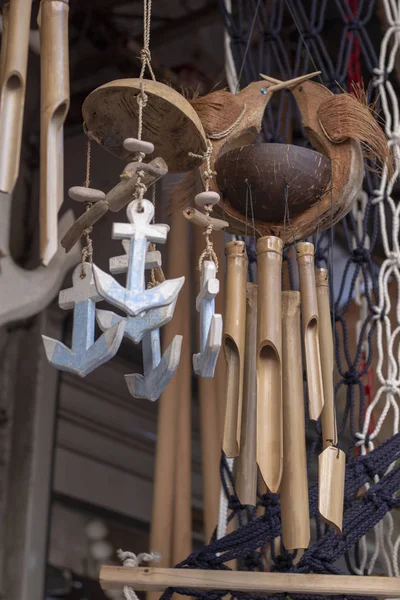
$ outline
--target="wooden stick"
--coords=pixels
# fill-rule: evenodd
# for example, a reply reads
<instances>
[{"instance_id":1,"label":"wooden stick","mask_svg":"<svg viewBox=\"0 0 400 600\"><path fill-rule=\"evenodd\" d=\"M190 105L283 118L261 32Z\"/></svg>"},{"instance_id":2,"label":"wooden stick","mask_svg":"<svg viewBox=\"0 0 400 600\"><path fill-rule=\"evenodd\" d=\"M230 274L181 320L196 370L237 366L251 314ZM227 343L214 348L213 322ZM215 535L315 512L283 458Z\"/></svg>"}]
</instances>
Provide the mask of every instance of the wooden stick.
<instances>
[{"instance_id":1,"label":"wooden stick","mask_svg":"<svg viewBox=\"0 0 400 600\"><path fill-rule=\"evenodd\" d=\"M334 402L334 392L333 373L334 365L333 342L330 307L329 292L329 281L327 269L316 269L316 275L317 297L319 316L319 336L324 397L324 406L321 415L322 436L323 448L333 445L337 445L337 431L336 416Z\"/></svg>"},{"instance_id":2,"label":"wooden stick","mask_svg":"<svg viewBox=\"0 0 400 600\"><path fill-rule=\"evenodd\" d=\"M282 428L282 383L281 362L282 342L281 303L282 239L272 236L266 236L259 239L257 243L258 271L258 317L257 340L257 461L263 478L269 491L274 493L278 492L282 475L282 457L283 451Z\"/></svg>"},{"instance_id":3,"label":"wooden stick","mask_svg":"<svg viewBox=\"0 0 400 600\"><path fill-rule=\"evenodd\" d=\"M190 229L189 225L178 212L176 217L172 217L171 228L171 238L176 240L175 244L178 246L179 257L174 249L176 264L181 276L185 275L185 283L179 295L174 315L169 332L169 337L165 336L165 348L172 340L175 333L183 336L180 364L174 377L176 381L177 403L177 430L175 454L175 480L174 515L172 553L172 564L177 564L186 558L192 551L192 506L191 483L191 415L192 386L191 333L191 313L186 307L190 306L191 296L191 273L189 237Z\"/></svg>"},{"instance_id":4,"label":"wooden stick","mask_svg":"<svg viewBox=\"0 0 400 600\"><path fill-rule=\"evenodd\" d=\"M134 199L133 195L137 181L137 171L134 172L130 171L130 176L123 179L107 193L105 200L97 202L87 211L78 218L73 225L61 240L61 244L68 253L79 240L84 230L88 227L92 226L109 210L116 212L121 209ZM157 157L149 163L146 163L146 169L142 181L146 187L152 185L167 173L168 169L164 159ZM145 165L142 163L143 169Z\"/></svg>"},{"instance_id":5,"label":"wooden stick","mask_svg":"<svg viewBox=\"0 0 400 600\"><path fill-rule=\"evenodd\" d=\"M400 595L400 582L398 578L391 577L305 574L275 573L212 570L145 568L102 566L100 573L100 584L103 589L120 589L125 585L130 585L137 591L163 591L169 587L178 588L188 588L198 590L231 590L254 593L294 593L316 595L342 595L392 597Z\"/></svg>"},{"instance_id":6,"label":"wooden stick","mask_svg":"<svg viewBox=\"0 0 400 600\"><path fill-rule=\"evenodd\" d=\"M221 442L218 423L216 384L215 379L207 379L200 377L198 381L198 397L200 413L200 426L203 488L203 514L205 539L209 541L218 522L218 511L220 487L220 480L219 469L221 450ZM194 231L194 261L193 270L195 275L199 274L197 267L197 260L204 247L204 237L201 230L197 228ZM200 279L198 275L194 288L197 294L200 288Z\"/></svg>"},{"instance_id":7,"label":"wooden stick","mask_svg":"<svg viewBox=\"0 0 400 600\"><path fill-rule=\"evenodd\" d=\"M283 406L283 474L280 492L282 531L282 541L287 550L293 550L308 547L310 539L310 527L308 493L304 406L301 335L300 330L300 293L296 291L282 292L282 352Z\"/></svg>"},{"instance_id":8,"label":"wooden stick","mask_svg":"<svg viewBox=\"0 0 400 600\"><path fill-rule=\"evenodd\" d=\"M188 208L183 211L183 216L193 224L204 228L212 224L215 231L222 230L230 225L225 221L208 216L194 208Z\"/></svg>"},{"instance_id":9,"label":"wooden stick","mask_svg":"<svg viewBox=\"0 0 400 600\"><path fill-rule=\"evenodd\" d=\"M7 46L2 80L1 84L0 105L0 191L7 193L12 193L19 172L20 156L25 98L26 79L32 0L11 0L9 11Z\"/></svg>"},{"instance_id":10,"label":"wooden stick","mask_svg":"<svg viewBox=\"0 0 400 600\"><path fill-rule=\"evenodd\" d=\"M245 348L246 346L244 380L240 451L237 468L236 490L241 503L245 505L255 505L257 501L257 473L256 450L257 410L257 379L256 368L257 346L257 286L248 282L246 294L246 329Z\"/></svg>"},{"instance_id":11,"label":"wooden stick","mask_svg":"<svg viewBox=\"0 0 400 600\"><path fill-rule=\"evenodd\" d=\"M248 261L246 251L245 242L239 241L231 241L225 247L227 265L226 286L226 301L224 319L224 333L223 340L224 354L227 368L226 375L226 408L223 447L226 457L236 457L239 453L242 410L244 366L246 321L246 288Z\"/></svg>"},{"instance_id":12,"label":"wooden stick","mask_svg":"<svg viewBox=\"0 0 400 600\"><path fill-rule=\"evenodd\" d=\"M307 242L297 244L297 256L299 273L303 329L306 363L307 378L308 388L309 412L310 419L317 420L321 413L324 404L323 385L320 354L319 334L318 329L318 308L315 279L314 264L314 245Z\"/></svg>"},{"instance_id":13,"label":"wooden stick","mask_svg":"<svg viewBox=\"0 0 400 600\"><path fill-rule=\"evenodd\" d=\"M70 103L69 78L68 8L68 0L41 0L38 21L40 31L41 85L40 163L40 250L42 263L47 266L57 250L58 244L57 230L58 213L64 198L64 180L63 127Z\"/></svg>"}]
</instances>

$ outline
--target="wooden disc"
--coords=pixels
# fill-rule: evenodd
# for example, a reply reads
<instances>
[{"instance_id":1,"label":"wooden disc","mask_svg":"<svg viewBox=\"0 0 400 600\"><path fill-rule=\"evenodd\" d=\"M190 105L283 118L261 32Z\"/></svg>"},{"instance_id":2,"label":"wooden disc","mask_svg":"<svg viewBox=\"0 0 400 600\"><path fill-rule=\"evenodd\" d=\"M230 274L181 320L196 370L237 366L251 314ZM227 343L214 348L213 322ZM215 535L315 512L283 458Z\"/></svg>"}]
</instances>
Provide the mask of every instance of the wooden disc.
<instances>
[{"instance_id":1,"label":"wooden disc","mask_svg":"<svg viewBox=\"0 0 400 600\"><path fill-rule=\"evenodd\" d=\"M145 80L145 92L148 98L147 103L143 110L143 128L142 139L155 145L155 151L151 158L159 156L165 160L170 172L188 172L198 167L203 163L201 159L189 156L190 152L203 155L207 148L205 134L199 118L189 102L179 93L169 86L150 80ZM82 108L83 119L89 136L111 153L127 162L132 161L132 153L124 148L123 143L126 138L136 137L138 130L138 106L137 97L140 92L140 79L123 79L110 82L91 92L84 102Z\"/></svg>"},{"instance_id":2,"label":"wooden disc","mask_svg":"<svg viewBox=\"0 0 400 600\"><path fill-rule=\"evenodd\" d=\"M224 154L216 161L217 183L225 200L242 213L246 215L246 195L248 190L246 179L251 187L253 210L255 219L266 222L280 222L284 220L285 210L285 187L287 183L289 219L300 214L318 201L328 187L331 176L330 160L320 153L307 148L285 144L263 143L236 148ZM251 210L250 201L248 197L247 214L251 221Z\"/></svg>"}]
</instances>

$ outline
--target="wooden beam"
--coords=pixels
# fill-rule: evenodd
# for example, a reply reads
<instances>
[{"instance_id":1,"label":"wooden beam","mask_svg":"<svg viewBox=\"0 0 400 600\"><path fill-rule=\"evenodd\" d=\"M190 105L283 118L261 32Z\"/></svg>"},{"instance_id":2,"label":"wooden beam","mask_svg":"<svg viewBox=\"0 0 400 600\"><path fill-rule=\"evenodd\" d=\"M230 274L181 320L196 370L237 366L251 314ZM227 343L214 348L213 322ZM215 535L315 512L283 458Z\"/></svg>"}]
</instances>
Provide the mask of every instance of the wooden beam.
<instances>
[{"instance_id":1,"label":"wooden beam","mask_svg":"<svg viewBox=\"0 0 400 600\"><path fill-rule=\"evenodd\" d=\"M333 575L301 574L206 570L155 568L141 568L102 566L100 573L100 584L103 590L119 589L126 585L132 586L135 591L163 591L169 587L202 590L233 590L254 593L297 593L314 595L338 595L347 594L357 596L387 597L400 595L400 578L388 577Z\"/></svg>"}]
</instances>

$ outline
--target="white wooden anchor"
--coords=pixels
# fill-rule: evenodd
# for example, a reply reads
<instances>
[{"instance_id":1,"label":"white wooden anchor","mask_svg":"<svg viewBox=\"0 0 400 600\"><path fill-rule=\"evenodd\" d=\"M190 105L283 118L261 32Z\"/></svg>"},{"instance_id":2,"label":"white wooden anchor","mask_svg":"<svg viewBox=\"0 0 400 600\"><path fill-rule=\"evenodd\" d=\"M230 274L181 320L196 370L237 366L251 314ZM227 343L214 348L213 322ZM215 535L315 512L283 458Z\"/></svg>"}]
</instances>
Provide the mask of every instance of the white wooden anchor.
<instances>
[{"instance_id":1,"label":"white wooden anchor","mask_svg":"<svg viewBox=\"0 0 400 600\"><path fill-rule=\"evenodd\" d=\"M102 297L131 316L135 316L147 310L168 305L176 299L184 281L184 277L165 281L154 287L146 290L144 272L147 247L149 241L156 243L165 243L169 229L169 225L159 224L150 224L154 214L154 208L150 200L133 200L128 206L127 213L130 223L114 223L113 228L113 239L131 239L129 250L127 280L126 289L122 286L111 276L94 266L93 271L97 288Z\"/></svg>"},{"instance_id":2,"label":"white wooden anchor","mask_svg":"<svg viewBox=\"0 0 400 600\"><path fill-rule=\"evenodd\" d=\"M193 365L195 373L204 378L213 378L216 364L220 350L222 341L222 331L223 327L222 316L215 313L215 298L219 291L219 281L216 277L216 264L212 261L205 261L202 263L201 286L200 291L196 299L196 308L200 315L200 353L193 355Z\"/></svg>"},{"instance_id":3,"label":"white wooden anchor","mask_svg":"<svg viewBox=\"0 0 400 600\"><path fill-rule=\"evenodd\" d=\"M149 400L154 401L158 399L172 378L179 364L182 342L182 336L177 334L161 357L160 334L160 330L156 329L145 334L143 340L142 344L144 375L138 374L133 374L125 375L125 379L129 390L132 396Z\"/></svg>"},{"instance_id":4,"label":"white wooden anchor","mask_svg":"<svg viewBox=\"0 0 400 600\"><path fill-rule=\"evenodd\" d=\"M169 305L149 310L135 317L123 317L116 314L112 311L97 309L96 314L96 319L102 331L106 331L124 319L125 323L124 336L136 344L142 340L146 332L162 327L172 319L176 305L177 297ZM110 272L114 274L126 273L128 270L128 259L130 244L130 240L123 240L122 244L125 250L126 254L121 256L110 258ZM145 270L161 267L162 261L160 251L151 251L146 253L145 266Z\"/></svg>"},{"instance_id":5,"label":"white wooden anchor","mask_svg":"<svg viewBox=\"0 0 400 600\"><path fill-rule=\"evenodd\" d=\"M80 261L80 249L78 245L70 254L66 255L61 245L48 267L41 266L32 270L25 269L17 265L12 258L10 250L10 229L12 196L1 193L0 198L1 204L0 235L0 325L19 320L28 318L40 312L51 302L58 293L66 274ZM70 228L74 221L73 211L68 211L61 218L59 222L59 238Z\"/></svg>"},{"instance_id":6,"label":"white wooden anchor","mask_svg":"<svg viewBox=\"0 0 400 600\"><path fill-rule=\"evenodd\" d=\"M74 309L73 319L72 348L70 349L62 343L46 336L42 336L47 357L50 363L58 369L84 377L98 367L109 360L117 353L124 334L124 321L119 323L104 333L95 342L95 303L104 299L99 295L94 282L92 265L85 262L84 269L85 277L81 278L82 266L78 264L73 274L73 287L60 292L59 299L59 306L63 309Z\"/></svg>"}]
</instances>

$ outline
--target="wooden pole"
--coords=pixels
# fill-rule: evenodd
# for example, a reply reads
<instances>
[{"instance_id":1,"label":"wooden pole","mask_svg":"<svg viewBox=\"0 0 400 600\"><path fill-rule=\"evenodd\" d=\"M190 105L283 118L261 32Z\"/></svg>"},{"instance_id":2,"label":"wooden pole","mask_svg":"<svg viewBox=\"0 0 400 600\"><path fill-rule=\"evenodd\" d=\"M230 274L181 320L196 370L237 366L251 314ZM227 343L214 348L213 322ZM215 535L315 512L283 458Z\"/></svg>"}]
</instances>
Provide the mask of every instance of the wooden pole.
<instances>
[{"instance_id":1,"label":"wooden pole","mask_svg":"<svg viewBox=\"0 0 400 600\"><path fill-rule=\"evenodd\" d=\"M175 452L175 483L172 561L174 565L186 558L192 552L192 508L191 485L191 411L192 389L191 328L191 273L189 223L177 212L177 217L173 219L171 230L171 237L178 240L180 252L179 266L181 270L180 274L185 276L185 283L180 293L171 327L175 334L182 334L183 338L180 363L175 375L177 392L177 436ZM166 342L167 346L170 340Z\"/></svg>"},{"instance_id":2,"label":"wooden pole","mask_svg":"<svg viewBox=\"0 0 400 600\"><path fill-rule=\"evenodd\" d=\"M41 54L41 113L40 136L40 245L41 259L44 265L48 264L56 253L58 246L58 212L63 201L64 193L64 180L63 127L70 103L69 79L68 2L61 0L41 0L38 20L40 32Z\"/></svg>"},{"instance_id":3,"label":"wooden pole","mask_svg":"<svg viewBox=\"0 0 400 600\"><path fill-rule=\"evenodd\" d=\"M201 448L202 458L203 490L203 512L205 539L209 541L218 521L218 507L220 486L219 467L221 451L221 446L216 394L216 379L206 379L199 377L198 381L200 417ZM199 290L200 275L197 267L198 258L204 248L204 238L202 230L196 227L193 231L194 237L194 276L196 280L195 289L195 295ZM221 279L219 271L217 277ZM218 360L221 361L221 355Z\"/></svg>"},{"instance_id":4,"label":"wooden pole","mask_svg":"<svg viewBox=\"0 0 400 600\"><path fill-rule=\"evenodd\" d=\"M341 595L391 597L400 595L400 578L389 577L305 574L273 573L233 571L182 569L140 568L104 566L100 570L100 582L102 589L120 589L125 585L131 586L137 591L151 590L160 592L169 587L186 588L197 590L234 590L253 593L292 593L316 595Z\"/></svg>"}]
</instances>

